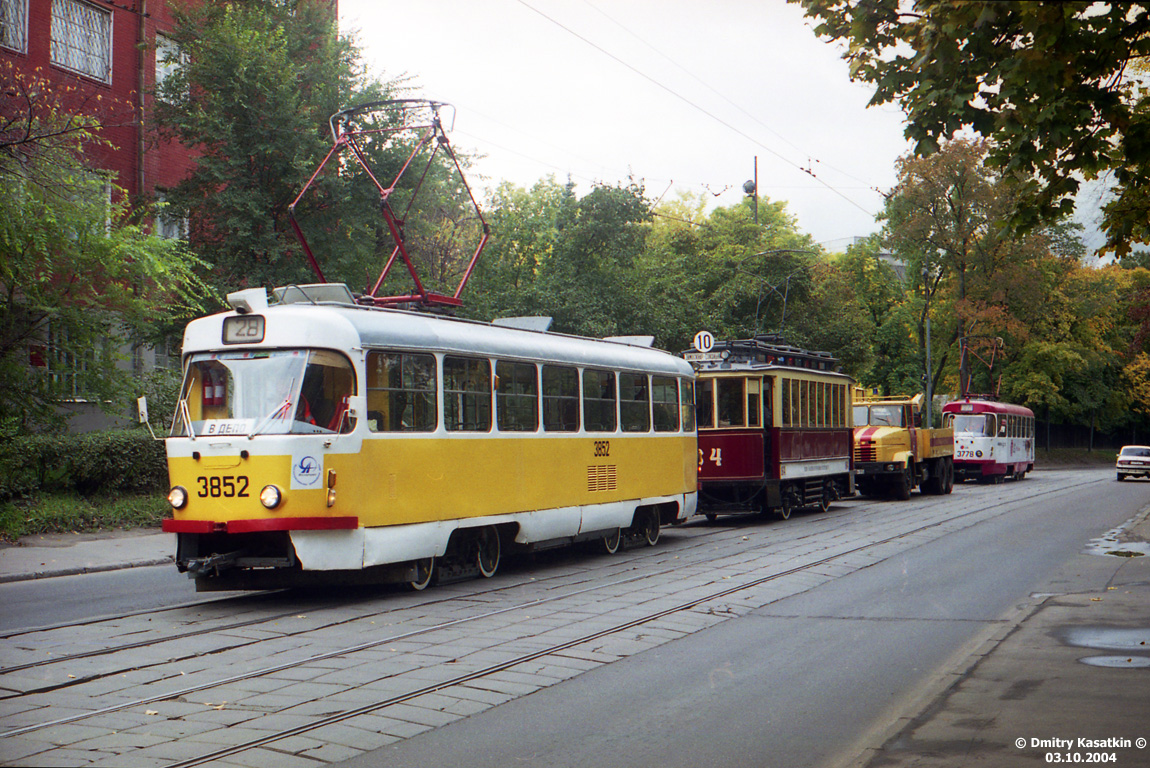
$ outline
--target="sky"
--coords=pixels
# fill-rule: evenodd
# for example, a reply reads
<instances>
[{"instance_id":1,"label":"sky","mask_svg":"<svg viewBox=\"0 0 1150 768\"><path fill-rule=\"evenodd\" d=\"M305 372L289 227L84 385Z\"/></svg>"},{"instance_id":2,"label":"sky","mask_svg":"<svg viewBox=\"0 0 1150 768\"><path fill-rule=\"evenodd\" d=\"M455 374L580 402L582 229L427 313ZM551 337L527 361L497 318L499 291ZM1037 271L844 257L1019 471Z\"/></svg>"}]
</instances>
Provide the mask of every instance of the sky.
<instances>
[{"instance_id":1,"label":"sky","mask_svg":"<svg viewBox=\"0 0 1150 768\"><path fill-rule=\"evenodd\" d=\"M444 122L456 151L482 155L468 180L480 194L505 180L526 188L551 175L563 184L570 176L582 196L596 183L625 183L629 176L641 181L650 200L674 200L682 192L705 196L709 205L733 206L744 198L743 185L757 173L761 197L784 202L800 228L829 250L843 250L853 239L877 231L883 195L895 185L895 160L911 150L903 135L904 117L897 105L867 107L873 88L851 82L838 46L818 39L799 6L776 0L339 0L341 31L354 37L372 74L384 80L406 75L418 91L410 95L453 104L455 123Z\"/></svg>"}]
</instances>

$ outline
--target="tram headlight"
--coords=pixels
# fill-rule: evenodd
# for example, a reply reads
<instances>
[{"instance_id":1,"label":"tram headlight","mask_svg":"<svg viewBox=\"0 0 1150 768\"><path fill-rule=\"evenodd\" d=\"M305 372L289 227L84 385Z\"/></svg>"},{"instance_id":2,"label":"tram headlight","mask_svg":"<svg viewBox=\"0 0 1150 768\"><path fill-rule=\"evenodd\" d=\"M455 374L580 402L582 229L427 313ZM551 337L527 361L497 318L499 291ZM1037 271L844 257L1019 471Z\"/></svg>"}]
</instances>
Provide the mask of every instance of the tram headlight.
<instances>
[{"instance_id":1,"label":"tram headlight","mask_svg":"<svg viewBox=\"0 0 1150 768\"><path fill-rule=\"evenodd\" d=\"M180 486L175 486L170 490L167 498L172 507L177 510L182 509L187 505L188 499L188 495L186 489Z\"/></svg>"},{"instance_id":2,"label":"tram headlight","mask_svg":"<svg viewBox=\"0 0 1150 768\"><path fill-rule=\"evenodd\" d=\"M282 500L282 493L278 487L274 485L267 485L261 490L259 498L262 504L269 509L274 509L279 506Z\"/></svg>"},{"instance_id":3,"label":"tram headlight","mask_svg":"<svg viewBox=\"0 0 1150 768\"><path fill-rule=\"evenodd\" d=\"M334 488L329 488L327 492L327 505L329 508L334 506L336 499L336 492Z\"/></svg>"}]
</instances>

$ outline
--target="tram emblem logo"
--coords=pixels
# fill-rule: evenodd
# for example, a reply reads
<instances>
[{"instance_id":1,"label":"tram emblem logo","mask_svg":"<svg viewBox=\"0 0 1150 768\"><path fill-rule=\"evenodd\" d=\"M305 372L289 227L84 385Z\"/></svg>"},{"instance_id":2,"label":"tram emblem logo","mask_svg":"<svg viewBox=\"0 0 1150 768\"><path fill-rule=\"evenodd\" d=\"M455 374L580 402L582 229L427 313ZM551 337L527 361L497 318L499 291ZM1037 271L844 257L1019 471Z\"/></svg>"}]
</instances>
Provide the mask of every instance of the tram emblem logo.
<instances>
[{"instance_id":1,"label":"tram emblem logo","mask_svg":"<svg viewBox=\"0 0 1150 768\"><path fill-rule=\"evenodd\" d=\"M317 483L320 477L320 463L315 457L309 456L303 456L294 461L292 471L294 484L305 487L313 485Z\"/></svg>"}]
</instances>

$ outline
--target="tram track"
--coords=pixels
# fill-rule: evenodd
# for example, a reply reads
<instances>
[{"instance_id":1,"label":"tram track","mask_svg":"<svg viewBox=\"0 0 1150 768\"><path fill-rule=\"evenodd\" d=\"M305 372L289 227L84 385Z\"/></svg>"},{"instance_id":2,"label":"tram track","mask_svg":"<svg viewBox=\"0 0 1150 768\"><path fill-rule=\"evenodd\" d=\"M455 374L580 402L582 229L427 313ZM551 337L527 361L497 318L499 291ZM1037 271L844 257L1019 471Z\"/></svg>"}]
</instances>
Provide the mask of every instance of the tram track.
<instances>
[{"instance_id":1,"label":"tram track","mask_svg":"<svg viewBox=\"0 0 1150 768\"><path fill-rule=\"evenodd\" d=\"M909 527L894 534L752 579L598 631L477 670L470 671L446 681L422 687L322 718L301 726L178 764L191 766L214 760L391 706L428 693L482 678L524 663L611 635L745 591L785 577L811 570L939 527L984 514L1001 506L997 499L990 503L979 504L959 514L922 525ZM675 571L675 566L608 581L598 580L589 586L428 626L280 664L147 697L139 698L91 711L30 725L0 733L0 737L22 735L52 726L73 723L101 715L175 699L243 680L250 680L319 661L352 654L492 617L660 576ZM1028 501L1067 491L1071 487L1085 483L1066 484L1029 496ZM747 528L723 527L713 532L739 538ZM481 598L493 592L522 587L527 581L472 595ZM709 533L701 534L695 546L704 546L714 542ZM460 600L457 595L444 600ZM804 534L799 540L815 534Z\"/></svg>"}]
</instances>

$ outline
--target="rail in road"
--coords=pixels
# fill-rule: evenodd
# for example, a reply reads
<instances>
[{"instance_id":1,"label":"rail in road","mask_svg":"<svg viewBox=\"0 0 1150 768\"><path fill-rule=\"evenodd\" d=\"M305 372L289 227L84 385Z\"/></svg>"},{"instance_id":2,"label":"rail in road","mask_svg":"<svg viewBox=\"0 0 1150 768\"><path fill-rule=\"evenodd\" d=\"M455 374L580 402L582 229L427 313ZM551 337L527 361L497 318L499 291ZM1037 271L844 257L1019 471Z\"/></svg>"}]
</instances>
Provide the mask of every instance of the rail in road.
<instances>
[{"instance_id":1,"label":"rail in road","mask_svg":"<svg viewBox=\"0 0 1150 768\"><path fill-rule=\"evenodd\" d=\"M631 550L616 556L584 556L567 550L509 567L493 580L463 582L413 596L386 590L357 590L329 598L312 592L243 596L6 635L0 663L0 763L73 760L79 765L126 756L174 768L223 761L243 765L300 758L303 764L338 761L458 719L817 586L918 545L1081 486L1110 481L1110 472L1048 472L1002 486L963 486L950 497L915 497L909 502L844 501L827 512L773 522L734 518L667 531L659 548Z\"/></svg>"}]
</instances>

